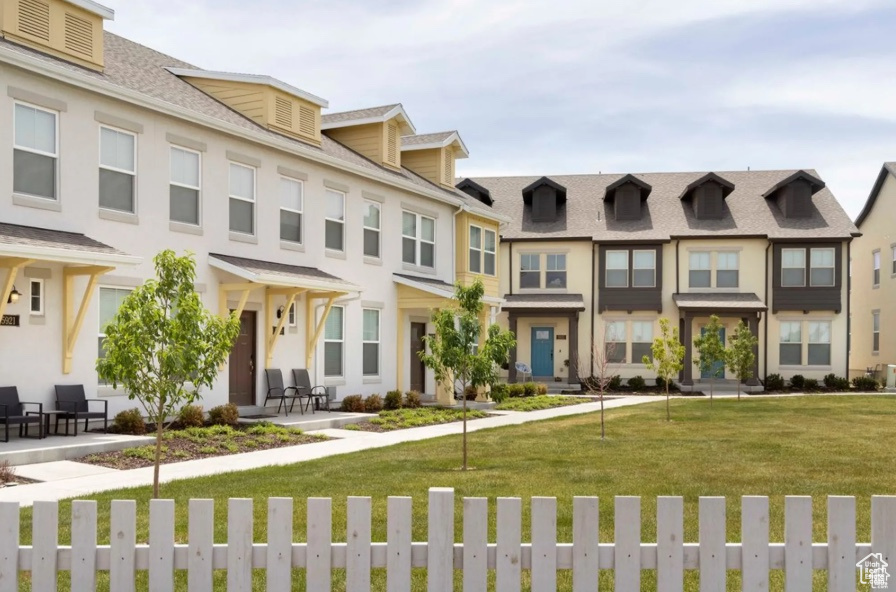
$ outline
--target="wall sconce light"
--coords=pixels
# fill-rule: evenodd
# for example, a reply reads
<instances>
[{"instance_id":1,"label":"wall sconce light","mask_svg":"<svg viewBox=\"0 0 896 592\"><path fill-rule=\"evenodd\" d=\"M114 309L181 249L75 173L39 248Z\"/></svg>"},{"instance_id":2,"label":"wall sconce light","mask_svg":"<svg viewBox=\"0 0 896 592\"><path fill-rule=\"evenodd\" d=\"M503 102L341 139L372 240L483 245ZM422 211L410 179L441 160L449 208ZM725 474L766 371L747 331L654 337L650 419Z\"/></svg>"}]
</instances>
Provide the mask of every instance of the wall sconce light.
<instances>
[{"instance_id":1,"label":"wall sconce light","mask_svg":"<svg viewBox=\"0 0 896 592\"><path fill-rule=\"evenodd\" d=\"M13 304L11 303L16 303L21 295L17 290L15 286L13 286L13 288L9 295L8 299L8 303Z\"/></svg>"},{"instance_id":2,"label":"wall sconce light","mask_svg":"<svg viewBox=\"0 0 896 592\"><path fill-rule=\"evenodd\" d=\"M279 319L282 317L285 307L281 305L278 309L276 313L276 317Z\"/></svg>"}]
</instances>

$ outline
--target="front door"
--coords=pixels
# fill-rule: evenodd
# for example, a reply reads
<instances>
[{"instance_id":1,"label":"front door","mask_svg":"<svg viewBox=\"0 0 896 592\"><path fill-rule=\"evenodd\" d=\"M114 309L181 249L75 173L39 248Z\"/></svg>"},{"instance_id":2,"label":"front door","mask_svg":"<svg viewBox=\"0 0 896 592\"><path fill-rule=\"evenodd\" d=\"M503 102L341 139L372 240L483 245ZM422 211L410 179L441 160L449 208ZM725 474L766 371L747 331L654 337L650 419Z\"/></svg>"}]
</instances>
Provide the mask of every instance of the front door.
<instances>
[{"instance_id":1,"label":"front door","mask_svg":"<svg viewBox=\"0 0 896 592\"><path fill-rule=\"evenodd\" d=\"M417 352L424 351L424 339L426 332L426 323L411 322L411 328L410 351L410 389L422 393L425 391L425 367Z\"/></svg>"},{"instance_id":2,"label":"front door","mask_svg":"<svg viewBox=\"0 0 896 592\"><path fill-rule=\"evenodd\" d=\"M532 353L531 358L531 367L533 376L544 377L553 377L554 373L553 368L554 329L550 327L532 327L531 332L531 349Z\"/></svg>"},{"instance_id":3,"label":"front door","mask_svg":"<svg viewBox=\"0 0 896 592\"><path fill-rule=\"evenodd\" d=\"M710 371L701 371L701 379L720 378L724 378L724 374L725 368L724 361L719 361L715 363ZM719 331L719 339L724 346L726 336L725 329L723 326ZM704 326L701 330L701 335L705 335L706 329Z\"/></svg>"},{"instance_id":4,"label":"front door","mask_svg":"<svg viewBox=\"0 0 896 592\"><path fill-rule=\"evenodd\" d=\"M240 406L249 406L255 404L255 353L256 331L256 313L252 311L243 311L240 317L240 331L230 355L229 366L229 402Z\"/></svg>"}]
</instances>

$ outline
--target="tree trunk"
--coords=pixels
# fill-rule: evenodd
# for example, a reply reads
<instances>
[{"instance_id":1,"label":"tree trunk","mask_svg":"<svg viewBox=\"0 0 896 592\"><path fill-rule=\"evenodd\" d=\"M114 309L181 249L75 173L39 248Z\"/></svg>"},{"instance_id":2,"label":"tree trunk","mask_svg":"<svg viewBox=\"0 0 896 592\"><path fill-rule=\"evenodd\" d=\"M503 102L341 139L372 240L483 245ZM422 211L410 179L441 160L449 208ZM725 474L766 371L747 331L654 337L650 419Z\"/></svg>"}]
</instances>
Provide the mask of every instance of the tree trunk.
<instances>
[{"instance_id":1,"label":"tree trunk","mask_svg":"<svg viewBox=\"0 0 896 592\"><path fill-rule=\"evenodd\" d=\"M738 399L736 400L740 401L741 399L741 381L739 377L737 380L738 388L738 394L737 392Z\"/></svg>"},{"instance_id":2,"label":"tree trunk","mask_svg":"<svg viewBox=\"0 0 896 592\"><path fill-rule=\"evenodd\" d=\"M665 380L666 385L665 390L666 388L666 405L667 417L667 421L671 421L670 408L670 399L669 386L668 379Z\"/></svg>"},{"instance_id":3,"label":"tree trunk","mask_svg":"<svg viewBox=\"0 0 896 592\"><path fill-rule=\"evenodd\" d=\"M713 403L714 389L714 377L710 377L710 401L711 408Z\"/></svg>"},{"instance_id":4,"label":"tree trunk","mask_svg":"<svg viewBox=\"0 0 896 592\"><path fill-rule=\"evenodd\" d=\"M600 393L601 417L601 440L605 440L605 434L604 411L604 394L602 390Z\"/></svg>"},{"instance_id":5,"label":"tree trunk","mask_svg":"<svg viewBox=\"0 0 896 592\"><path fill-rule=\"evenodd\" d=\"M467 471L467 406L466 387L466 383L464 383L462 395L463 401L463 432L462 445L463 455L462 470Z\"/></svg>"},{"instance_id":6,"label":"tree trunk","mask_svg":"<svg viewBox=\"0 0 896 592\"><path fill-rule=\"evenodd\" d=\"M153 484L153 498L158 499L160 495L160 486L159 481L160 471L161 451L163 436L163 423L164 419L162 416L164 412L164 407L160 404L156 420L156 441L154 465Z\"/></svg>"}]
</instances>

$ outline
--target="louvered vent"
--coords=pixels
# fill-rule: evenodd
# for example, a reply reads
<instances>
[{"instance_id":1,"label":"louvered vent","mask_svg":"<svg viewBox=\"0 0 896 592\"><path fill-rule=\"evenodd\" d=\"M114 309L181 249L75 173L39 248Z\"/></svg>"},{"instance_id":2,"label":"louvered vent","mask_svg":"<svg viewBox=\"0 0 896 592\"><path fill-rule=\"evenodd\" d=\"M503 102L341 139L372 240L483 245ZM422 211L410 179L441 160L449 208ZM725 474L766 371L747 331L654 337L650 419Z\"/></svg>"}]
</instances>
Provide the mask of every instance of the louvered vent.
<instances>
[{"instance_id":1,"label":"louvered vent","mask_svg":"<svg viewBox=\"0 0 896 592\"><path fill-rule=\"evenodd\" d=\"M18 18L19 32L49 42L50 16L50 9L49 4L36 0L20 0L18 7Z\"/></svg>"},{"instance_id":2,"label":"louvered vent","mask_svg":"<svg viewBox=\"0 0 896 592\"><path fill-rule=\"evenodd\" d=\"M65 48L72 52L91 59L93 52L93 31L92 24L88 21L72 14L66 12L65 17Z\"/></svg>"},{"instance_id":3,"label":"louvered vent","mask_svg":"<svg viewBox=\"0 0 896 592\"><path fill-rule=\"evenodd\" d=\"M299 132L302 134L313 137L315 136L315 113L313 109L305 106L300 106L299 121Z\"/></svg>"},{"instance_id":4,"label":"louvered vent","mask_svg":"<svg viewBox=\"0 0 896 592\"><path fill-rule=\"evenodd\" d=\"M397 164L398 145L398 139L397 128L393 123L387 126L387 159L388 163Z\"/></svg>"},{"instance_id":5,"label":"louvered vent","mask_svg":"<svg viewBox=\"0 0 896 592\"><path fill-rule=\"evenodd\" d=\"M444 162L445 168L444 172L445 178L445 183L453 185L453 155L450 149L446 149L444 153Z\"/></svg>"},{"instance_id":6,"label":"louvered vent","mask_svg":"<svg viewBox=\"0 0 896 592\"><path fill-rule=\"evenodd\" d=\"M275 98L275 124L281 127L289 129L292 129L293 111L293 103L288 99L279 96Z\"/></svg>"}]
</instances>

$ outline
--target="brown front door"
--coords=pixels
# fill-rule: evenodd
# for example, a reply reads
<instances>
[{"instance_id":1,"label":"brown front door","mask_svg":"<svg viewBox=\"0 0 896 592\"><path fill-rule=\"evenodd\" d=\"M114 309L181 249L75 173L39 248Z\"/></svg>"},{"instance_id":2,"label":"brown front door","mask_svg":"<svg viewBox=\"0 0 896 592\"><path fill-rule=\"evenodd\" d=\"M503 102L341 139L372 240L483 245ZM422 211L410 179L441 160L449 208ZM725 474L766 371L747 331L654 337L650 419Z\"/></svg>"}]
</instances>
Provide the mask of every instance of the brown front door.
<instances>
[{"instance_id":1,"label":"brown front door","mask_svg":"<svg viewBox=\"0 0 896 592\"><path fill-rule=\"evenodd\" d=\"M411 328L410 351L410 388L423 394L425 386L425 367L417 352L424 350L424 343L423 339L426 331L426 324L411 322Z\"/></svg>"},{"instance_id":2,"label":"brown front door","mask_svg":"<svg viewBox=\"0 0 896 592\"><path fill-rule=\"evenodd\" d=\"M240 332L230 355L229 370L229 402L241 406L255 405L255 352L256 330L256 313L252 311L243 311L240 317Z\"/></svg>"}]
</instances>

